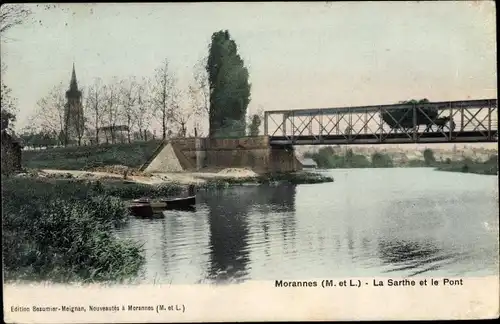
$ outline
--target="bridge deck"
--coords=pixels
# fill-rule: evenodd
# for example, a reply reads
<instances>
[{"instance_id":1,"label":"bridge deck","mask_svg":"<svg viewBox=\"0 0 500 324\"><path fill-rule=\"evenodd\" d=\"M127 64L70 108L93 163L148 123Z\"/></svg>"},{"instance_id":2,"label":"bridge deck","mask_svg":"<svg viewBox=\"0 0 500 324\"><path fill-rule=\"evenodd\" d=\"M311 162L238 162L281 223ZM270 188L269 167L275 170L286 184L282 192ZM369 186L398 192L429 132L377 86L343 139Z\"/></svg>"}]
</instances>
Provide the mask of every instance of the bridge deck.
<instances>
[{"instance_id":1,"label":"bridge deck","mask_svg":"<svg viewBox=\"0 0 500 324\"><path fill-rule=\"evenodd\" d=\"M482 99L461 101L441 102L409 103L386 105L330 108L266 111L264 122L265 135L269 136L271 145L356 144L411 143L449 143L496 142L498 138L498 112L496 99Z\"/></svg>"},{"instance_id":2,"label":"bridge deck","mask_svg":"<svg viewBox=\"0 0 500 324\"><path fill-rule=\"evenodd\" d=\"M358 145L365 144L369 145L378 144L430 143L470 143L489 142L493 143L498 141L497 135L487 136L484 132L474 131L466 131L464 132L452 132L451 139L444 137L442 133L431 132L419 133L417 139L410 138L407 134L402 133L388 134L362 134L349 136L343 135L324 135L320 137L309 135L304 135L295 137L279 136L274 136L270 137L270 145L344 145L349 144Z\"/></svg>"}]
</instances>

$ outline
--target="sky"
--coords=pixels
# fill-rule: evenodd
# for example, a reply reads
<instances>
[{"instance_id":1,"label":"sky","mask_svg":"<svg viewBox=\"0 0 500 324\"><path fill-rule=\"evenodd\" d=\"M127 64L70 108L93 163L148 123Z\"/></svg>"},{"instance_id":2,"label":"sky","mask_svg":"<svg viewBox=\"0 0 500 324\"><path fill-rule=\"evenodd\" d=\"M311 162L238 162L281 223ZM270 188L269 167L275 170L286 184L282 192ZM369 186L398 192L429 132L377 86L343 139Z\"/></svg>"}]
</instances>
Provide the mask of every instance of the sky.
<instances>
[{"instance_id":1,"label":"sky","mask_svg":"<svg viewBox=\"0 0 500 324\"><path fill-rule=\"evenodd\" d=\"M69 86L72 64L75 63L79 86L89 86L97 76L105 82L114 78L153 76L154 70L166 57L177 74L180 87L186 89L192 81L193 65L207 53L211 35L218 30L227 29L238 45L239 52L249 70L252 89L249 111L387 104L414 98L427 98L432 101L496 98L496 27L494 3L486 1L448 2L379 2L211 3L57 4L55 9L48 10L31 5L33 12L32 20L9 31L2 41L1 58L8 68L2 77L18 99L19 110L16 128L20 129L27 125L28 117L34 113L37 101L61 81Z\"/></svg>"}]
</instances>

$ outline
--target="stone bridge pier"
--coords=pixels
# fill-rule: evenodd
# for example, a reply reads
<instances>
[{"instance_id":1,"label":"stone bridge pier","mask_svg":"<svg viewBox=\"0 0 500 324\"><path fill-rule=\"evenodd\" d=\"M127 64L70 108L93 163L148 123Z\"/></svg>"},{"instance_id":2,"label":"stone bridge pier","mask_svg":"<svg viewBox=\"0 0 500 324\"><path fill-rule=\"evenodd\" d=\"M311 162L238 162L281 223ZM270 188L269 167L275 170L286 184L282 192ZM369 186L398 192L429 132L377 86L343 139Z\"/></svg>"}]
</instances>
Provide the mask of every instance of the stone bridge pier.
<instances>
[{"instance_id":1,"label":"stone bridge pier","mask_svg":"<svg viewBox=\"0 0 500 324\"><path fill-rule=\"evenodd\" d=\"M269 136L257 136L253 137L229 138L177 138L163 142L143 166L141 170L149 172L172 172L214 170L228 168L248 168L257 173L290 172L301 170L302 165L295 155L295 151L293 145L270 145Z\"/></svg>"}]
</instances>

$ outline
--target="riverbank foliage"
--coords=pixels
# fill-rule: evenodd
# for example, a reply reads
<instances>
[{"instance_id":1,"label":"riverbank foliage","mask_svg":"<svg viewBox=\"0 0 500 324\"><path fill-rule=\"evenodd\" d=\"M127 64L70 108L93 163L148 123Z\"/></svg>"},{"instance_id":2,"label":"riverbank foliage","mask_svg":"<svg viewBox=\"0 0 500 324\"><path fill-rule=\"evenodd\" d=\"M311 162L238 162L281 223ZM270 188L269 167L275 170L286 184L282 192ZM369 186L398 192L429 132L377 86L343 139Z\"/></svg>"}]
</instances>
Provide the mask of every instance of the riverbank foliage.
<instances>
[{"instance_id":1,"label":"riverbank foliage","mask_svg":"<svg viewBox=\"0 0 500 324\"><path fill-rule=\"evenodd\" d=\"M487 161L483 162L475 162L470 159L464 159L461 161L447 161L444 163L440 163L436 168L437 170L444 171L454 172L471 173L487 175L497 175L498 171L498 154L490 157Z\"/></svg>"},{"instance_id":2,"label":"riverbank foliage","mask_svg":"<svg viewBox=\"0 0 500 324\"><path fill-rule=\"evenodd\" d=\"M336 152L332 147L325 147L320 149L317 153L307 153L304 157L311 158L317 163L318 167L327 169L344 168L379 168L402 167L432 167L440 171L447 171L471 173L490 175L497 175L497 155L493 155L486 162L474 161L469 158L464 158L459 161L454 161L447 159L444 161L437 161L433 149L425 149L423 152L423 160L411 159L407 159L396 163L390 155L379 152L373 153L369 159L364 155L354 153L352 150L348 149L343 153Z\"/></svg>"},{"instance_id":3,"label":"riverbank foliage","mask_svg":"<svg viewBox=\"0 0 500 324\"><path fill-rule=\"evenodd\" d=\"M273 173L265 174L255 177L222 178L212 179L206 179L205 183L198 185L198 189L215 189L226 188L237 185L246 185L250 184L261 185L271 185L281 183L286 183L295 185L302 184L310 184L331 182L335 181L332 177L323 175L318 173L308 172L285 172L281 173Z\"/></svg>"},{"instance_id":4,"label":"riverbank foliage","mask_svg":"<svg viewBox=\"0 0 500 324\"><path fill-rule=\"evenodd\" d=\"M83 282L112 281L123 281L136 275L144 261L142 248L134 242L120 239L114 236L113 229L122 225L129 217L126 208L120 199L101 191L92 184L79 181L70 181L47 179L9 177L2 180L3 232L4 279L8 281L17 280L64 282L76 281Z\"/></svg>"},{"instance_id":5,"label":"riverbank foliage","mask_svg":"<svg viewBox=\"0 0 500 324\"><path fill-rule=\"evenodd\" d=\"M153 140L145 142L140 142L113 144L106 144L90 146L72 146L68 147L52 148L44 150L27 150L22 152L22 163L23 167L33 169L50 169L73 170L85 169L109 165L122 165L135 168L141 167L153 153L160 143L160 140Z\"/></svg>"},{"instance_id":6,"label":"riverbank foliage","mask_svg":"<svg viewBox=\"0 0 500 324\"><path fill-rule=\"evenodd\" d=\"M355 153L350 149L346 150L344 154L336 153L332 147L323 147L316 153L307 153L303 156L314 160L320 168L364 168L375 167L379 168L384 167L393 167L393 162L389 155L377 152L372 155L371 161L364 155Z\"/></svg>"}]
</instances>

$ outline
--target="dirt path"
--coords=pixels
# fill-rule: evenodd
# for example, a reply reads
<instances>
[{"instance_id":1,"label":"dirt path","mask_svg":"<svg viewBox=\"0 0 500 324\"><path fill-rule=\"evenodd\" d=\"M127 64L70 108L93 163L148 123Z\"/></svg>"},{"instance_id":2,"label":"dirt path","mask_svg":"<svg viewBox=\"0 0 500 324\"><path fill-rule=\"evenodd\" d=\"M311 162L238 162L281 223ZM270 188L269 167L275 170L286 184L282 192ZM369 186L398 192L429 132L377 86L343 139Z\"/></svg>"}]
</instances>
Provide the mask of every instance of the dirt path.
<instances>
[{"instance_id":1,"label":"dirt path","mask_svg":"<svg viewBox=\"0 0 500 324\"><path fill-rule=\"evenodd\" d=\"M139 183L152 185L166 183L191 184L197 184L206 182L207 179L217 179L251 177L258 176L250 170L242 169L225 169L218 173L198 172L161 173L154 173L149 176L143 176L131 175L127 176L127 180ZM58 174L62 176L68 174L69 174L78 179L107 179L105 178L123 179L123 175L115 173L93 171L67 170L43 169L41 174Z\"/></svg>"}]
</instances>

